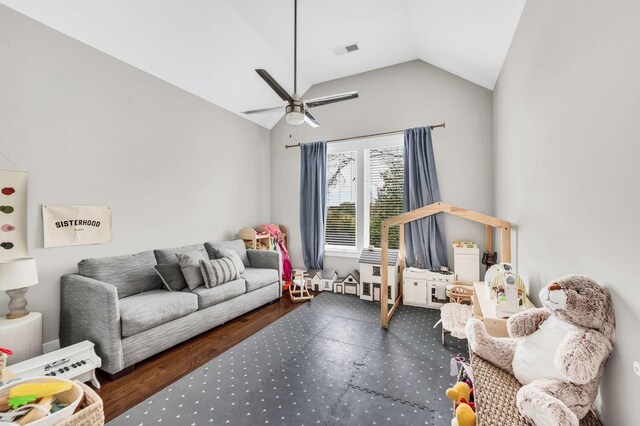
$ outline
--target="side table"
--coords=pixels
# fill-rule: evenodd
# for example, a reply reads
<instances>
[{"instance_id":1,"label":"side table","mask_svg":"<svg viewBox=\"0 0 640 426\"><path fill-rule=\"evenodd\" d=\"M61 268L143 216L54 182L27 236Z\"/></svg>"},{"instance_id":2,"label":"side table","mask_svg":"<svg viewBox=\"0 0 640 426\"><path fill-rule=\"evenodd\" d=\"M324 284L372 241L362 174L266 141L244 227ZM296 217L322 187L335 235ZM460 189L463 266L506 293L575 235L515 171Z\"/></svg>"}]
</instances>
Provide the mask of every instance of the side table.
<instances>
[{"instance_id":1,"label":"side table","mask_svg":"<svg viewBox=\"0 0 640 426\"><path fill-rule=\"evenodd\" d=\"M43 350L42 343L42 314L38 312L31 312L23 317L15 319L8 319L5 317L0 317L0 341L3 347L7 348L13 351L13 355L8 357L8 364L12 364L41 355Z\"/></svg>"}]
</instances>

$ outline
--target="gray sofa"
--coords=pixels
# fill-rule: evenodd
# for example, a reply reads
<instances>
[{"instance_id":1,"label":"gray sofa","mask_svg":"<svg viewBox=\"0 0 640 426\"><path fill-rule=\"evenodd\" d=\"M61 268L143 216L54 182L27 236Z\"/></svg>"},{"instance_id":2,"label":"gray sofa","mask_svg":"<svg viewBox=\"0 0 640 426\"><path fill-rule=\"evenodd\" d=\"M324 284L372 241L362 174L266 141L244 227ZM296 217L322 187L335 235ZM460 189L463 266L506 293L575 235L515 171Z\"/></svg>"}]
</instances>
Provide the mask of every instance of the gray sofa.
<instances>
[{"instance_id":1,"label":"gray sofa","mask_svg":"<svg viewBox=\"0 0 640 426\"><path fill-rule=\"evenodd\" d=\"M102 370L114 375L125 370L129 372L136 363L258 307L278 299L281 295L279 252L259 250L246 250L242 240L213 242L169 249L160 249L122 256L81 260L78 265L79 273L64 275L61 281L61 303L60 342L63 347L85 340L91 340L96 346L96 351L102 359ZM205 249L212 259L213 248L230 248L237 252L247 268L239 279L209 289L202 286L192 290L168 291L154 269L155 264L177 263L176 253Z\"/></svg>"}]
</instances>

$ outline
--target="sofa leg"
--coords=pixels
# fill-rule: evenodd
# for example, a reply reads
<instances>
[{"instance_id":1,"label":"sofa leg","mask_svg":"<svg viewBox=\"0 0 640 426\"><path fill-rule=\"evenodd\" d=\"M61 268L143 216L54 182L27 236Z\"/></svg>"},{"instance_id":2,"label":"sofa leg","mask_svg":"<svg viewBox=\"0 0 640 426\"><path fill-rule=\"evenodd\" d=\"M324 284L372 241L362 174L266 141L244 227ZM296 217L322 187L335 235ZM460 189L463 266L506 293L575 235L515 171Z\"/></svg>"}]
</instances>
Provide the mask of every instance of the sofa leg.
<instances>
[{"instance_id":1,"label":"sofa leg","mask_svg":"<svg viewBox=\"0 0 640 426\"><path fill-rule=\"evenodd\" d=\"M130 366L114 374L109 373L105 372L111 381L116 380L129 374L133 372L135 367L135 364Z\"/></svg>"}]
</instances>

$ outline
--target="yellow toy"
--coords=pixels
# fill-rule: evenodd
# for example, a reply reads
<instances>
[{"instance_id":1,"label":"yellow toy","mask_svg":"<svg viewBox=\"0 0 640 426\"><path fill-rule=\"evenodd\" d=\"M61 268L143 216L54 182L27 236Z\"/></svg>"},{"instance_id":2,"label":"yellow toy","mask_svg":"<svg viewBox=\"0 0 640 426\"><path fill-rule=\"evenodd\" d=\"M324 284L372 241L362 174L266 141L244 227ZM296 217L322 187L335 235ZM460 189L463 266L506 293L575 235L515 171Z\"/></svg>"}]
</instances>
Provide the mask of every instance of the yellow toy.
<instances>
[{"instance_id":1,"label":"yellow toy","mask_svg":"<svg viewBox=\"0 0 640 426\"><path fill-rule=\"evenodd\" d=\"M476 426L476 415L472 408L466 403L462 403L458 405L455 412L457 424L459 426Z\"/></svg>"},{"instance_id":2,"label":"yellow toy","mask_svg":"<svg viewBox=\"0 0 640 426\"><path fill-rule=\"evenodd\" d=\"M457 404L455 405L462 403L461 399L464 399L464 402L468 402L470 399L471 388L464 382L457 382L453 387L446 390L446 396L454 402Z\"/></svg>"},{"instance_id":3,"label":"yellow toy","mask_svg":"<svg viewBox=\"0 0 640 426\"><path fill-rule=\"evenodd\" d=\"M37 398L48 397L63 392L72 388L73 384L69 382L57 381L52 382L34 383L29 383L16 386L10 389L9 398L19 397L34 396Z\"/></svg>"}]
</instances>

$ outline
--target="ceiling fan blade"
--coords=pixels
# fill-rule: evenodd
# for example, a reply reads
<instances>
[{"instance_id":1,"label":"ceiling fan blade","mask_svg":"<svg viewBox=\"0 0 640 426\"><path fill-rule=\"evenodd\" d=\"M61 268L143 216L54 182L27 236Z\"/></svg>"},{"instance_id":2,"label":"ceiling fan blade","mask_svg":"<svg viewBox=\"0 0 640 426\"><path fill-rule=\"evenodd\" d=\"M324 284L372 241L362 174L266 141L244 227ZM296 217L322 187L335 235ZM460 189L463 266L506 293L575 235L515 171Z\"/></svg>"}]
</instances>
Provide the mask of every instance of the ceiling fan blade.
<instances>
[{"instance_id":1,"label":"ceiling fan blade","mask_svg":"<svg viewBox=\"0 0 640 426\"><path fill-rule=\"evenodd\" d=\"M307 108L311 108L315 107L343 101L358 98L358 93L359 92L355 91L345 93L316 98L303 101Z\"/></svg>"},{"instance_id":2,"label":"ceiling fan blade","mask_svg":"<svg viewBox=\"0 0 640 426\"><path fill-rule=\"evenodd\" d=\"M307 124L314 128L318 127L320 125L319 124L315 118L306 110L305 111L305 115L304 119Z\"/></svg>"},{"instance_id":3,"label":"ceiling fan blade","mask_svg":"<svg viewBox=\"0 0 640 426\"><path fill-rule=\"evenodd\" d=\"M284 110L285 107L283 106L277 106L279 107L274 107L258 109L253 110L243 111L242 114L252 114L266 112L280 110Z\"/></svg>"},{"instance_id":4,"label":"ceiling fan blade","mask_svg":"<svg viewBox=\"0 0 640 426\"><path fill-rule=\"evenodd\" d=\"M282 100L290 102L294 100L291 95L287 93L285 89L280 86L278 82L264 69L256 69L255 71L259 74L268 85L280 96Z\"/></svg>"}]
</instances>

